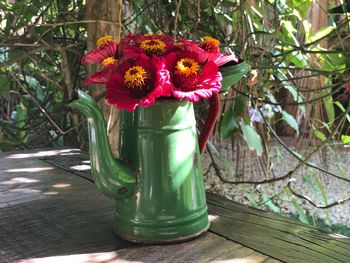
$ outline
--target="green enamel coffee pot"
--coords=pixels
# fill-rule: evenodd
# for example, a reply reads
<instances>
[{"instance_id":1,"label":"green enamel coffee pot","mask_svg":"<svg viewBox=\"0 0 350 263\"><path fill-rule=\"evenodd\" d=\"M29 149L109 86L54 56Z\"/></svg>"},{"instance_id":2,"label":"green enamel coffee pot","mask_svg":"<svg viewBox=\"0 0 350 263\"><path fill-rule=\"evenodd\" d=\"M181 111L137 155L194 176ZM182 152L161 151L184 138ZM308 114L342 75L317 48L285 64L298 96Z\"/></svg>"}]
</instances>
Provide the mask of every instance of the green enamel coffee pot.
<instances>
[{"instance_id":1,"label":"green enamel coffee pot","mask_svg":"<svg viewBox=\"0 0 350 263\"><path fill-rule=\"evenodd\" d=\"M183 241L196 237L208 229L209 225L200 154L204 149L219 113L219 97L216 93L209 100L210 107L208 116L198 140L196 129L196 122L192 103L187 101L161 100L147 108L137 107L134 112L121 111L121 120L120 157L117 161L113 156L109 144L104 119L95 101L88 95L81 91L76 91L69 106L82 112L87 118L88 124L91 167L91 173L97 187L107 196L114 199L116 203L115 218L113 228L115 233L122 238L133 242L148 243L163 243Z\"/></svg>"}]
</instances>

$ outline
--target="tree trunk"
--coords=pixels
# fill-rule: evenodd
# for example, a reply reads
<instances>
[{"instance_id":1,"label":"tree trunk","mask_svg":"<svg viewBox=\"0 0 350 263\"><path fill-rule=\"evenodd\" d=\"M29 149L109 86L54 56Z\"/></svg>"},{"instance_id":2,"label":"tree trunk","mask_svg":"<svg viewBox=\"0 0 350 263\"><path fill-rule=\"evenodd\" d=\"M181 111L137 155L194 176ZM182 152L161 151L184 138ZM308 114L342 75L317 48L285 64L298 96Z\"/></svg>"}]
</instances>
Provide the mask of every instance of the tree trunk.
<instances>
[{"instance_id":1,"label":"tree trunk","mask_svg":"<svg viewBox=\"0 0 350 263\"><path fill-rule=\"evenodd\" d=\"M96 20L96 23L88 23L88 32L87 51L96 48L96 42L98 38L107 35L112 35L118 43L120 41L121 27L121 22L122 0L87 0L86 20ZM108 105L102 98L98 103L107 123L107 128L109 140L113 154L116 156L118 155L119 139L119 113L114 106ZM93 97L96 98L105 91L103 85L93 85L90 90ZM100 66L92 65L88 65L87 70L88 74L91 75L100 69Z\"/></svg>"}]
</instances>

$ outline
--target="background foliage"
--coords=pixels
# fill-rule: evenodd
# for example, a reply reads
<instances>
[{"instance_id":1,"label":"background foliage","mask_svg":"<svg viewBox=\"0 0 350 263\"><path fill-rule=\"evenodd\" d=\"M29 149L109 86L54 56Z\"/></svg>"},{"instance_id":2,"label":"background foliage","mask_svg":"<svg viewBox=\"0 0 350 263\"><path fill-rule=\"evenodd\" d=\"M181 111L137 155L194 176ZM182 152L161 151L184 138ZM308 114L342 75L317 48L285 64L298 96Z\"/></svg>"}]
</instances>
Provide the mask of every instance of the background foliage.
<instances>
[{"instance_id":1,"label":"background foliage","mask_svg":"<svg viewBox=\"0 0 350 263\"><path fill-rule=\"evenodd\" d=\"M122 27L124 35L128 33L163 33L195 40L207 35L220 39L222 50L234 52L251 65L253 71L230 89L222 97L222 115L208 152L209 167L227 184L254 186L243 194L248 204L262 208L267 208L275 212L282 212L278 199L287 199L294 208L295 214L301 221L327 228L331 222L327 208L332 207L338 200L329 200L324 186L318 175L322 174L346 183L350 180L343 167L331 172L310 162L312 157L326 147L350 144L349 91L345 88L349 78L349 32L348 3L343 1L281 0L250 1L228 0L213 1L209 0L152 0L123 1ZM73 89L86 89L83 84L86 74L85 67L80 65L80 59L86 49L86 24L97 22L85 20L86 2L81 0L13 1L0 0L0 151L38 147L65 146L75 146L87 149L85 122L81 117L75 119L65 106ZM237 171L238 155L223 156L220 147L233 149L237 144L246 146L256 154L263 176L258 178L242 179ZM280 147L300 161L282 176L274 176L271 151L275 151L269 142L273 139L279 143ZM306 165L319 173L315 175L307 173L302 174L303 187L308 188L318 200L313 200L294 191L292 187L293 181L287 181ZM324 210L326 221L319 220L314 216L305 212L303 201ZM277 192L275 188L260 191L256 186L269 184L282 181L281 191ZM293 148L280 137L296 138L292 144L298 144L304 147ZM203 117L207 106L202 102L197 108L199 119ZM350 200L345 196L339 204L345 203ZM347 233L346 227L340 227L340 232Z\"/></svg>"}]
</instances>

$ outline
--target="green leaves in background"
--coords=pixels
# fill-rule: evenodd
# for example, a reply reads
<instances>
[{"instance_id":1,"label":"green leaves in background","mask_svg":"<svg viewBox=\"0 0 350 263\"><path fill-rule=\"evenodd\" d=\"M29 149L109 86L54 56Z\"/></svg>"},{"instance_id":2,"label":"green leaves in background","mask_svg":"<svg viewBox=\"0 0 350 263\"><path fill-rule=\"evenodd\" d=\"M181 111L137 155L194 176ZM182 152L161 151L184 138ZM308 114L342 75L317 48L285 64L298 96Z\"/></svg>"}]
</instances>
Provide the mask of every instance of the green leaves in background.
<instances>
[{"instance_id":1,"label":"green leaves in background","mask_svg":"<svg viewBox=\"0 0 350 263\"><path fill-rule=\"evenodd\" d=\"M326 111L328 119L329 127L331 127L334 122L335 118L335 111L334 107L333 100L332 96L328 96L324 98L323 101Z\"/></svg>"},{"instance_id":2,"label":"green leaves in background","mask_svg":"<svg viewBox=\"0 0 350 263\"><path fill-rule=\"evenodd\" d=\"M235 110L229 109L231 110L228 110L224 113L223 118L220 124L220 130L221 136L225 139L229 137L235 132L236 132L239 126L237 119L238 116L237 115L234 111Z\"/></svg>"},{"instance_id":3,"label":"green leaves in background","mask_svg":"<svg viewBox=\"0 0 350 263\"><path fill-rule=\"evenodd\" d=\"M303 97L294 86L295 85L292 85L285 73L280 69L278 69L275 74L275 77L279 80L280 80L285 89L289 91L291 94L295 102L296 102L300 103L299 108L305 115L306 111L305 105L302 104L304 101ZM282 62L282 66L285 66L284 62L283 64Z\"/></svg>"},{"instance_id":4,"label":"green leaves in background","mask_svg":"<svg viewBox=\"0 0 350 263\"><path fill-rule=\"evenodd\" d=\"M229 109L224 113L223 118L220 124L220 130L221 136L225 139L229 137L237 131L239 127L241 128L243 135L244 140L247 142L248 147L252 150L256 150L257 154L261 156L263 149L261 140L260 136L257 132L254 127L244 123L242 116L245 108L244 100L240 95L235 98L233 109ZM240 123L239 121L240 118Z\"/></svg>"},{"instance_id":5,"label":"green leaves in background","mask_svg":"<svg viewBox=\"0 0 350 263\"><path fill-rule=\"evenodd\" d=\"M317 138L322 141L325 141L327 138L325 134L320 131L316 130L314 130L313 133L313 135Z\"/></svg>"},{"instance_id":6,"label":"green leaves in background","mask_svg":"<svg viewBox=\"0 0 350 263\"><path fill-rule=\"evenodd\" d=\"M298 137L299 134L299 131L298 124L294 117L287 112L283 110L281 113L282 113L282 119L290 126L296 131Z\"/></svg>"},{"instance_id":7,"label":"green leaves in background","mask_svg":"<svg viewBox=\"0 0 350 263\"><path fill-rule=\"evenodd\" d=\"M237 96L235 99L234 104L234 108L229 110L225 111L222 119L220 125L220 130L221 136L225 139L229 137L234 133L236 132L239 127L238 120L240 116L241 116L243 112L245 107L244 102L241 96Z\"/></svg>"},{"instance_id":8,"label":"green leaves in background","mask_svg":"<svg viewBox=\"0 0 350 263\"><path fill-rule=\"evenodd\" d=\"M319 59L323 62L322 66L322 70L325 71L333 72L335 71L339 73L344 73L347 67L347 62L349 59L348 55L344 55L340 50L339 52L326 54L318 54Z\"/></svg>"},{"instance_id":9,"label":"green leaves in background","mask_svg":"<svg viewBox=\"0 0 350 263\"><path fill-rule=\"evenodd\" d=\"M350 144L350 136L346 135L341 135L341 141L346 144Z\"/></svg>"},{"instance_id":10,"label":"green leaves in background","mask_svg":"<svg viewBox=\"0 0 350 263\"><path fill-rule=\"evenodd\" d=\"M18 139L20 140L24 143L26 143L28 139L28 134L26 130L24 129L26 124L27 114L27 109L22 102L20 104L16 106L16 113L17 111L16 118L16 125L20 130Z\"/></svg>"},{"instance_id":11,"label":"green leaves in background","mask_svg":"<svg viewBox=\"0 0 350 263\"><path fill-rule=\"evenodd\" d=\"M302 222L306 224L310 224L308 217L306 213L302 207L301 207L296 199L287 187L286 189L285 187L284 191L291 199L291 203L292 203L298 215L298 219Z\"/></svg>"},{"instance_id":12,"label":"green leaves in background","mask_svg":"<svg viewBox=\"0 0 350 263\"><path fill-rule=\"evenodd\" d=\"M286 38L290 44L297 46L299 46L299 43L295 36L295 35L297 31L292 22L290 21L282 20L281 23L281 29L284 34L283 34Z\"/></svg>"},{"instance_id":13,"label":"green leaves in background","mask_svg":"<svg viewBox=\"0 0 350 263\"><path fill-rule=\"evenodd\" d=\"M263 201L264 205L268 207L271 211L275 213L279 213L281 212L279 207L274 204L267 194L263 193L262 192Z\"/></svg>"},{"instance_id":14,"label":"green leaves in background","mask_svg":"<svg viewBox=\"0 0 350 263\"><path fill-rule=\"evenodd\" d=\"M10 81L8 77L6 75L2 75L1 73L0 78L0 97L8 98L9 94L10 85Z\"/></svg>"},{"instance_id":15,"label":"green leaves in background","mask_svg":"<svg viewBox=\"0 0 350 263\"><path fill-rule=\"evenodd\" d=\"M342 102L337 101L334 103L344 114L345 112L345 116L349 124L350 124L350 116L346 109L344 107L341 103Z\"/></svg>"},{"instance_id":16,"label":"green leaves in background","mask_svg":"<svg viewBox=\"0 0 350 263\"><path fill-rule=\"evenodd\" d=\"M247 124L246 124L242 121L241 120L240 125L241 129L243 133L243 136L250 150L254 150L256 151L258 156L261 156L263 152L263 149L261 140L260 136L255 129L251 126Z\"/></svg>"},{"instance_id":17,"label":"green leaves in background","mask_svg":"<svg viewBox=\"0 0 350 263\"><path fill-rule=\"evenodd\" d=\"M322 28L310 36L310 38L305 40L308 42L304 45L310 45L316 42L318 42L323 39L330 36L332 33L336 31L336 28L332 26L329 26Z\"/></svg>"},{"instance_id":18,"label":"green leaves in background","mask_svg":"<svg viewBox=\"0 0 350 263\"><path fill-rule=\"evenodd\" d=\"M227 92L231 86L241 80L243 76L249 72L251 68L249 64L244 61L238 64L228 63L224 65L219 68L223 78L222 83L221 93L227 93Z\"/></svg>"}]
</instances>

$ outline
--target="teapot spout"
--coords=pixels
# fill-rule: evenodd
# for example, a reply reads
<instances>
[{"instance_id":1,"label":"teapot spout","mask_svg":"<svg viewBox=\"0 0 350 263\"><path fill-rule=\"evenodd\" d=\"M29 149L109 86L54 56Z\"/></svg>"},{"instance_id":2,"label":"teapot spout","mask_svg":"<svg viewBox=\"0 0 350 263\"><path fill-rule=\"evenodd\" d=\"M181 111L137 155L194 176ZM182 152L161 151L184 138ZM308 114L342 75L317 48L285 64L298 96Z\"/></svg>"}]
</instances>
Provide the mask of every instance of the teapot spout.
<instances>
[{"instance_id":1,"label":"teapot spout","mask_svg":"<svg viewBox=\"0 0 350 263\"><path fill-rule=\"evenodd\" d=\"M89 147L91 167L91 173L97 187L107 196L114 199L124 198L128 197L134 193L136 182L136 178L130 168L119 160L115 159L111 151L108 140L106 127L103 116L96 103L89 95L81 91L77 91L72 96L72 100L68 105L68 106L81 112L86 116L88 123L89 143Z\"/></svg>"}]
</instances>

